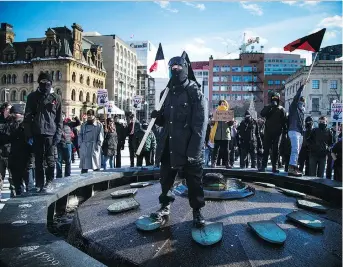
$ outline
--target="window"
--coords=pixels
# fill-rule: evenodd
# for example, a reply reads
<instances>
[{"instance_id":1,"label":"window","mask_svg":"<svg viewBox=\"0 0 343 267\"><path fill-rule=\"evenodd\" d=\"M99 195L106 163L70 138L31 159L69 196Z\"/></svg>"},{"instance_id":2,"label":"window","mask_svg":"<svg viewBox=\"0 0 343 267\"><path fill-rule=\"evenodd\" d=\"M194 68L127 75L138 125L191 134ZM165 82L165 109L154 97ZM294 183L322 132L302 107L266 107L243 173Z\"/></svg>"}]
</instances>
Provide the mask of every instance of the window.
<instances>
[{"instance_id":1,"label":"window","mask_svg":"<svg viewBox=\"0 0 343 267\"><path fill-rule=\"evenodd\" d=\"M241 91L242 86L240 85L232 85L232 91Z\"/></svg>"},{"instance_id":2,"label":"window","mask_svg":"<svg viewBox=\"0 0 343 267\"><path fill-rule=\"evenodd\" d=\"M331 80L330 83L330 89L337 89L338 84L337 81L338 80Z\"/></svg>"},{"instance_id":3,"label":"window","mask_svg":"<svg viewBox=\"0 0 343 267\"><path fill-rule=\"evenodd\" d=\"M92 99L92 103L96 103L97 102L96 99L96 94L94 92Z\"/></svg>"},{"instance_id":4,"label":"window","mask_svg":"<svg viewBox=\"0 0 343 267\"><path fill-rule=\"evenodd\" d=\"M273 85L274 83L274 81L272 80L268 80L268 85Z\"/></svg>"},{"instance_id":5,"label":"window","mask_svg":"<svg viewBox=\"0 0 343 267\"><path fill-rule=\"evenodd\" d=\"M76 100L76 94L74 89L73 88L71 95L71 100L74 101Z\"/></svg>"},{"instance_id":6,"label":"window","mask_svg":"<svg viewBox=\"0 0 343 267\"><path fill-rule=\"evenodd\" d=\"M213 91L219 91L220 90L220 86L213 86Z\"/></svg>"},{"instance_id":7,"label":"window","mask_svg":"<svg viewBox=\"0 0 343 267\"><path fill-rule=\"evenodd\" d=\"M1 79L2 84L6 84L6 75L3 75Z\"/></svg>"},{"instance_id":8,"label":"window","mask_svg":"<svg viewBox=\"0 0 343 267\"><path fill-rule=\"evenodd\" d=\"M90 95L87 91L86 98L86 102L90 102Z\"/></svg>"},{"instance_id":9,"label":"window","mask_svg":"<svg viewBox=\"0 0 343 267\"><path fill-rule=\"evenodd\" d=\"M252 80L252 76L248 75L244 75L246 76L243 76L243 82L251 82Z\"/></svg>"},{"instance_id":10,"label":"window","mask_svg":"<svg viewBox=\"0 0 343 267\"><path fill-rule=\"evenodd\" d=\"M213 72L220 72L220 67L218 66L214 66L213 68Z\"/></svg>"},{"instance_id":11,"label":"window","mask_svg":"<svg viewBox=\"0 0 343 267\"><path fill-rule=\"evenodd\" d=\"M90 79L88 75L87 80L87 84L89 87L90 83Z\"/></svg>"},{"instance_id":12,"label":"window","mask_svg":"<svg viewBox=\"0 0 343 267\"><path fill-rule=\"evenodd\" d=\"M280 85L281 83L281 81L280 80L276 80L274 81L275 85Z\"/></svg>"},{"instance_id":13,"label":"window","mask_svg":"<svg viewBox=\"0 0 343 267\"><path fill-rule=\"evenodd\" d=\"M250 66L244 66L243 68L243 72L252 72L252 67Z\"/></svg>"},{"instance_id":14,"label":"window","mask_svg":"<svg viewBox=\"0 0 343 267\"><path fill-rule=\"evenodd\" d=\"M241 76L232 76L232 82L241 82L242 80L241 81Z\"/></svg>"},{"instance_id":15,"label":"window","mask_svg":"<svg viewBox=\"0 0 343 267\"><path fill-rule=\"evenodd\" d=\"M54 71L51 71L51 78L53 82L54 80L55 77L53 76L55 75Z\"/></svg>"},{"instance_id":16,"label":"window","mask_svg":"<svg viewBox=\"0 0 343 267\"><path fill-rule=\"evenodd\" d=\"M220 77L218 76L213 76L213 82L219 82L220 81Z\"/></svg>"},{"instance_id":17,"label":"window","mask_svg":"<svg viewBox=\"0 0 343 267\"><path fill-rule=\"evenodd\" d=\"M222 66L221 68L221 72L229 72L230 70L230 66Z\"/></svg>"},{"instance_id":18,"label":"window","mask_svg":"<svg viewBox=\"0 0 343 267\"><path fill-rule=\"evenodd\" d=\"M239 66L234 66L236 67L232 67L232 72L241 72L241 67Z\"/></svg>"},{"instance_id":19,"label":"window","mask_svg":"<svg viewBox=\"0 0 343 267\"><path fill-rule=\"evenodd\" d=\"M47 47L45 50L45 56L48 56L49 54L49 49Z\"/></svg>"},{"instance_id":20,"label":"window","mask_svg":"<svg viewBox=\"0 0 343 267\"><path fill-rule=\"evenodd\" d=\"M312 89L319 89L320 83L320 81L318 80L312 80Z\"/></svg>"},{"instance_id":21,"label":"window","mask_svg":"<svg viewBox=\"0 0 343 267\"><path fill-rule=\"evenodd\" d=\"M243 91L252 91L252 86L250 85L243 85L242 88Z\"/></svg>"},{"instance_id":22,"label":"window","mask_svg":"<svg viewBox=\"0 0 343 267\"><path fill-rule=\"evenodd\" d=\"M23 82L26 83L28 83L28 76L29 78L28 74L25 74L23 78Z\"/></svg>"},{"instance_id":23,"label":"window","mask_svg":"<svg viewBox=\"0 0 343 267\"><path fill-rule=\"evenodd\" d=\"M208 76L208 71L204 71L203 74L203 76Z\"/></svg>"},{"instance_id":24,"label":"window","mask_svg":"<svg viewBox=\"0 0 343 267\"><path fill-rule=\"evenodd\" d=\"M58 70L56 74L56 80L58 81L62 80L62 75L60 71Z\"/></svg>"},{"instance_id":25,"label":"window","mask_svg":"<svg viewBox=\"0 0 343 267\"><path fill-rule=\"evenodd\" d=\"M79 96L79 101L82 102L83 102L83 93L84 92L80 91Z\"/></svg>"},{"instance_id":26,"label":"window","mask_svg":"<svg viewBox=\"0 0 343 267\"><path fill-rule=\"evenodd\" d=\"M12 84L15 84L16 82L16 76L14 73L12 76Z\"/></svg>"},{"instance_id":27,"label":"window","mask_svg":"<svg viewBox=\"0 0 343 267\"><path fill-rule=\"evenodd\" d=\"M319 111L319 98L312 98L312 111Z\"/></svg>"},{"instance_id":28,"label":"window","mask_svg":"<svg viewBox=\"0 0 343 267\"><path fill-rule=\"evenodd\" d=\"M229 76L221 76L221 82L229 82Z\"/></svg>"},{"instance_id":29,"label":"window","mask_svg":"<svg viewBox=\"0 0 343 267\"><path fill-rule=\"evenodd\" d=\"M54 56L55 54L55 50L56 49L52 48L50 50L50 56Z\"/></svg>"},{"instance_id":30,"label":"window","mask_svg":"<svg viewBox=\"0 0 343 267\"><path fill-rule=\"evenodd\" d=\"M83 79L84 81L83 75L81 73L80 78L79 80L82 85L83 83Z\"/></svg>"},{"instance_id":31,"label":"window","mask_svg":"<svg viewBox=\"0 0 343 267\"><path fill-rule=\"evenodd\" d=\"M26 98L27 94L26 90L23 90L21 93L20 101L26 101Z\"/></svg>"},{"instance_id":32,"label":"window","mask_svg":"<svg viewBox=\"0 0 343 267\"><path fill-rule=\"evenodd\" d=\"M11 93L10 100L12 101L16 101L16 91L12 91Z\"/></svg>"},{"instance_id":33,"label":"window","mask_svg":"<svg viewBox=\"0 0 343 267\"><path fill-rule=\"evenodd\" d=\"M225 85L223 86L221 86L221 91L229 91L229 86Z\"/></svg>"},{"instance_id":34,"label":"window","mask_svg":"<svg viewBox=\"0 0 343 267\"><path fill-rule=\"evenodd\" d=\"M11 84L11 76L9 73L7 76L7 84Z\"/></svg>"},{"instance_id":35,"label":"window","mask_svg":"<svg viewBox=\"0 0 343 267\"><path fill-rule=\"evenodd\" d=\"M29 76L29 83L33 83L33 75L32 72Z\"/></svg>"}]
</instances>

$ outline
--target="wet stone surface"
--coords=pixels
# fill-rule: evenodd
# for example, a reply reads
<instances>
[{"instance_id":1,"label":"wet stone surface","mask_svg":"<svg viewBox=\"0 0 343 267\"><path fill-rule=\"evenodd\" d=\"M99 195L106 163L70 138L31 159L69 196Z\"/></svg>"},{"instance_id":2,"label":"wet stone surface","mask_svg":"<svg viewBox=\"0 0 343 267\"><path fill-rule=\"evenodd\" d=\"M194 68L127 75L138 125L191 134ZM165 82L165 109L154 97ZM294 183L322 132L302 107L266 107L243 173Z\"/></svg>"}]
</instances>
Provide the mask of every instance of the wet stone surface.
<instances>
[{"instance_id":1,"label":"wet stone surface","mask_svg":"<svg viewBox=\"0 0 343 267\"><path fill-rule=\"evenodd\" d=\"M159 208L158 197L160 193L160 184L155 184L145 188L140 188L134 198L140 203L140 208L117 214L108 214L107 207L112 204L113 200L110 194L113 189L98 193L83 203L77 210L69 233L68 240L71 244L82 246L84 251L108 266L164 266L168 267L181 266L278 266L302 266L320 267L325 266L341 266L342 256L342 243L341 210L333 208L325 203L328 208L327 213L323 214L307 211L307 213L317 217L324 223L325 229L321 232L316 232L289 221L286 215L296 210L301 210L296 204L297 197L288 196L275 189L247 183L256 189L254 195L243 199L207 201L202 211L206 219L213 222L223 222L223 240L212 247L201 247L193 241L191 236L192 218L192 211L186 198L177 196L171 207L171 213L170 220L163 228L153 232L141 232L136 229L135 221L142 215L148 215ZM287 239L283 246L274 246L260 239L246 223L263 220L271 220L287 233ZM304 199L321 203L318 199L307 195ZM128 185L116 189L129 189Z\"/></svg>"}]
</instances>

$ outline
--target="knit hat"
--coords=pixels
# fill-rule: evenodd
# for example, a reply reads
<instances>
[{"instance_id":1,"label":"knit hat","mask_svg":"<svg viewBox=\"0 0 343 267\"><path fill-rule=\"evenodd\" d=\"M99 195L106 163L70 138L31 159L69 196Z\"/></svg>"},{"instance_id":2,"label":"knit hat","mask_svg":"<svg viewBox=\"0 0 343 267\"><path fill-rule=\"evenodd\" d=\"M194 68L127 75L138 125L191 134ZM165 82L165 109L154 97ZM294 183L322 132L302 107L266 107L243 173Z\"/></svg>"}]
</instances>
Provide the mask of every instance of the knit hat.
<instances>
[{"instance_id":1,"label":"knit hat","mask_svg":"<svg viewBox=\"0 0 343 267\"><path fill-rule=\"evenodd\" d=\"M39 84L41 80L47 80L51 82L52 82L52 79L49 73L43 72L41 73L40 73L38 78L38 82Z\"/></svg>"},{"instance_id":2,"label":"knit hat","mask_svg":"<svg viewBox=\"0 0 343 267\"><path fill-rule=\"evenodd\" d=\"M251 116L250 112L248 110L245 112L245 116Z\"/></svg>"},{"instance_id":3,"label":"knit hat","mask_svg":"<svg viewBox=\"0 0 343 267\"><path fill-rule=\"evenodd\" d=\"M25 112L24 111L25 109L25 105L21 104L13 104L13 105L10 110L10 113L13 114L22 114L22 116Z\"/></svg>"},{"instance_id":4,"label":"knit hat","mask_svg":"<svg viewBox=\"0 0 343 267\"><path fill-rule=\"evenodd\" d=\"M87 112L87 116L88 115L94 116L95 114L94 110L93 109L89 109Z\"/></svg>"}]
</instances>

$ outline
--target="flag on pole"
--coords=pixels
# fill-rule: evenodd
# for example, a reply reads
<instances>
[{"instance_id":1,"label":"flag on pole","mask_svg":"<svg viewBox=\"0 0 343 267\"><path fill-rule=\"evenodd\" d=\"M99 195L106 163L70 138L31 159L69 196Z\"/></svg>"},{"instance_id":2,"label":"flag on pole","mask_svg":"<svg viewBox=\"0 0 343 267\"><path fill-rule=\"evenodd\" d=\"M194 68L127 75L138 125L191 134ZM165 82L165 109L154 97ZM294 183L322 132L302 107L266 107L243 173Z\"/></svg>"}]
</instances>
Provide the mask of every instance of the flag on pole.
<instances>
[{"instance_id":1,"label":"flag on pole","mask_svg":"<svg viewBox=\"0 0 343 267\"><path fill-rule=\"evenodd\" d=\"M149 69L150 73L154 71L157 71L157 69L159 65L158 61L164 61L165 57L164 59L164 55L161 44L160 42L159 45L156 55L155 60L151 67Z\"/></svg>"},{"instance_id":2,"label":"flag on pole","mask_svg":"<svg viewBox=\"0 0 343 267\"><path fill-rule=\"evenodd\" d=\"M297 49L310 51L314 52L318 52L320 48L326 29L327 28L323 28L323 29L319 31L301 38L294 41L290 43L284 47L284 51L288 51L292 52Z\"/></svg>"},{"instance_id":3,"label":"flag on pole","mask_svg":"<svg viewBox=\"0 0 343 267\"><path fill-rule=\"evenodd\" d=\"M133 33L130 37L130 39L133 39L134 38L134 34Z\"/></svg>"}]
</instances>

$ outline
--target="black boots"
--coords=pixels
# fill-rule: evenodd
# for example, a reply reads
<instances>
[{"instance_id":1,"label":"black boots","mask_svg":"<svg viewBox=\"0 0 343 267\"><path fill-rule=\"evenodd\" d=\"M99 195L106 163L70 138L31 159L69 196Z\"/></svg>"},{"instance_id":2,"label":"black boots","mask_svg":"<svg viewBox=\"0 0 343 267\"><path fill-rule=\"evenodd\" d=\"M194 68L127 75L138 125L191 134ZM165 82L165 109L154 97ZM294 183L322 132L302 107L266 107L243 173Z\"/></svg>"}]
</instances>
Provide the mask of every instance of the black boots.
<instances>
[{"instance_id":1,"label":"black boots","mask_svg":"<svg viewBox=\"0 0 343 267\"><path fill-rule=\"evenodd\" d=\"M302 177L302 173L299 171L297 166L289 165L288 168L288 174L289 176Z\"/></svg>"},{"instance_id":2,"label":"black boots","mask_svg":"<svg viewBox=\"0 0 343 267\"><path fill-rule=\"evenodd\" d=\"M158 221L162 221L164 216L169 216L170 214L170 205L164 206L166 205L162 205L161 208L154 213L153 213L149 216L151 217Z\"/></svg>"},{"instance_id":3,"label":"black boots","mask_svg":"<svg viewBox=\"0 0 343 267\"><path fill-rule=\"evenodd\" d=\"M200 209L193 209L193 226L197 228L200 228L204 226L206 222L205 221L205 220L200 211Z\"/></svg>"}]
</instances>

